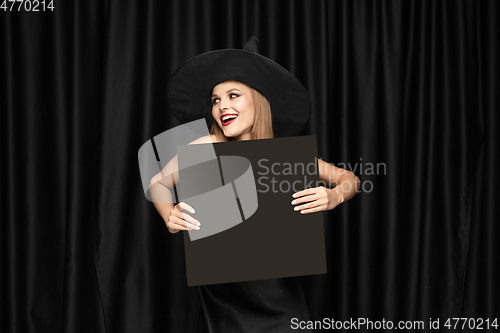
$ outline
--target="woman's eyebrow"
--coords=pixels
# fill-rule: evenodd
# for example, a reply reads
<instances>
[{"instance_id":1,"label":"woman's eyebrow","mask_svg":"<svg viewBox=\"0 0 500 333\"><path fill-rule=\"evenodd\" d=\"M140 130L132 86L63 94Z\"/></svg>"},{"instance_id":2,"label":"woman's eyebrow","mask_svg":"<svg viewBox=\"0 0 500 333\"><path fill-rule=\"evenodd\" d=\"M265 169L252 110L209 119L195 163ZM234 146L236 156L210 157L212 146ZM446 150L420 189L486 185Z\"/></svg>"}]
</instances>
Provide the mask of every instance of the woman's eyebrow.
<instances>
[{"instance_id":1,"label":"woman's eyebrow","mask_svg":"<svg viewBox=\"0 0 500 333\"><path fill-rule=\"evenodd\" d=\"M236 88L233 88L229 89L227 92L226 90L226 94L231 93L229 92L235 91L242 92L238 89ZM213 92L212 97L217 97L218 95L214 93Z\"/></svg>"}]
</instances>

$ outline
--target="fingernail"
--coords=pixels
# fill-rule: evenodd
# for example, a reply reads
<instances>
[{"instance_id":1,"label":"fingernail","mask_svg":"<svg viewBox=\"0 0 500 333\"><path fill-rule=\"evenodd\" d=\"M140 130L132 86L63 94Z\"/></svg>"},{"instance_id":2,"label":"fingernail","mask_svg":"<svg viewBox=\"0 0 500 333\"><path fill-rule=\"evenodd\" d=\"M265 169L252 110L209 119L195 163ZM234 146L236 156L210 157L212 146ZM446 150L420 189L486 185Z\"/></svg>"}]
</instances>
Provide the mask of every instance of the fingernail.
<instances>
[{"instance_id":1,"label":"fingernail","mask_svg":"<svg viewBox=\"0 0 500 333\"><path fill-rule=\"evenodd\" d=\"M291 204L295 204L296 202L296 200L295 200L291 202Z\"/></svg>"},{"instance_id":2,"label":"fingernail","mask_svg":"<svg viewBox=\"0 0 500 333\"><path fill-rule=\"evenodd\" d=\"M299 210L299 207L295 207L294 209L295 211Z\"/></svg>"},{"instance_id":3,"label":"fingernail","mask_svg":"<svg viewBox=\"0 0 500 333\"><path fill-rule=\"evenodd\" d=\"M193 209L192 208L191 213L195 213L195 210Z\"/></svg>"},{"instance_id":4,"label":"fingernail","mask_svg":"<svg viewBox=\"0 0 500 333\"><path fill-rule=\"evenodd\" d=\"M296 196L295 192L292 196L292 197L296 197Z\"/></svg>"},{"instance_id":5,"label":"fingernail","mask_svg":"<svg viewBox=\"0 0 500 333\"><path fill-rule=\"evenodd\" d=\"M304 214L305 212L306 211L301 211L301 214Z\"/></svg>"},{"instance_id":6,"label":"fingernail","mask_svg":"<svg viewBox=\"0 0 500 333\"><path fill-rule=\"evenodd\" d=\"M195 227L195 230L199 230L200 228L199 227Z\"/></svg>"},{"instance_id":7,"label":"fingernail","mask_svg":"<svg viewBox=\"0 0 500 333\"><path fill-rule=\"evenodd\" d=\"M199 222L197 222L197 226L200 226L202 224Z\"/></svg>"}]
</instances>

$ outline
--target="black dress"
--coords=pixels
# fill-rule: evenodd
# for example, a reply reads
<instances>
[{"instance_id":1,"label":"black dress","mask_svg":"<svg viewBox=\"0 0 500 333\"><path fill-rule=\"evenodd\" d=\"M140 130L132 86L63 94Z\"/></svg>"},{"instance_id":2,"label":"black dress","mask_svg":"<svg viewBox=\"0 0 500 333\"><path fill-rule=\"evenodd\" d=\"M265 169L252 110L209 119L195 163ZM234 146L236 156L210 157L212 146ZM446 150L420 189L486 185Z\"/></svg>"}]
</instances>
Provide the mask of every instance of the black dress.
<instances>
[{"instance_id":1,"label":"black dress","mask_svg":"<svg viewBox=\"0 0 500 333\"><path fill-rule=\"evenodd\" d=\"M292 329L292 317L299 321L309 321L309 314L302 286L299 277L284 278L230 283L198 286L201 300L198 333L260 333L271 332L275 333L288 332L313 332L309 330Z\"/></svg>"}]
</instances>

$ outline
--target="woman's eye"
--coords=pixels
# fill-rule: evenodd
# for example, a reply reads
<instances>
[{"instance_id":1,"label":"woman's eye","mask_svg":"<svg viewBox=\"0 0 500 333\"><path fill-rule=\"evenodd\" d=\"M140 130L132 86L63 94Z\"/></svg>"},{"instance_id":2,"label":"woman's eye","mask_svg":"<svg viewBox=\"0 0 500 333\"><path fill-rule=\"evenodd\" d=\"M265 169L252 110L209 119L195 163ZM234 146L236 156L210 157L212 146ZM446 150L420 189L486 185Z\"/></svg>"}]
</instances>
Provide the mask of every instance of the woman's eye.
<instances>
[{"instance_id":1,"label":"woman's eye","mask_svg":"<svg viewBox=\"0 0 500 333\"><path fill-rule=\"evenodd\" d=\"M230 96L230 98L234 98L240 96L237 94L232 93L228 96Z\"/></svg>"},{"instance_id":2,"label":"woman's eye","mask_svg":"<svg viewBox=\"0 0 500 333\"><path fill-rule=\"evenodd\" d=\"M218 98L214 98L213 100L212 98L212 105L214 105L220 100Z\"/></svg>"}]
</instances>

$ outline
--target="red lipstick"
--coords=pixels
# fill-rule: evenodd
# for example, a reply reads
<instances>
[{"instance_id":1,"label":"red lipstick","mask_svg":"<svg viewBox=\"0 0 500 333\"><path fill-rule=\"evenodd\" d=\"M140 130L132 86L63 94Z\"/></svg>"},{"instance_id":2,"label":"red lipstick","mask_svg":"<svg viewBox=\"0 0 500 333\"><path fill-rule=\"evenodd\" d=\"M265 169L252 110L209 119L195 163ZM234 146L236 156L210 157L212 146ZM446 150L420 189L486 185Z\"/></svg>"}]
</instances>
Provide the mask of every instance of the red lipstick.
<instances>
[{"instance_id":1,"label":"red lipstick","mask_svg":"<svg viewBox=\"0 0 500 333\"><path fill-rule=\"evenodd\" d=\"M237 119L238 115L236 114L228 114L230 113L221 115L220 119L223 126L227 126L231 124ZM232 116L236 116L235 117L228 120L224 122L223 119L225 117L230 115Z\"/></svg>"}]
</instances>

